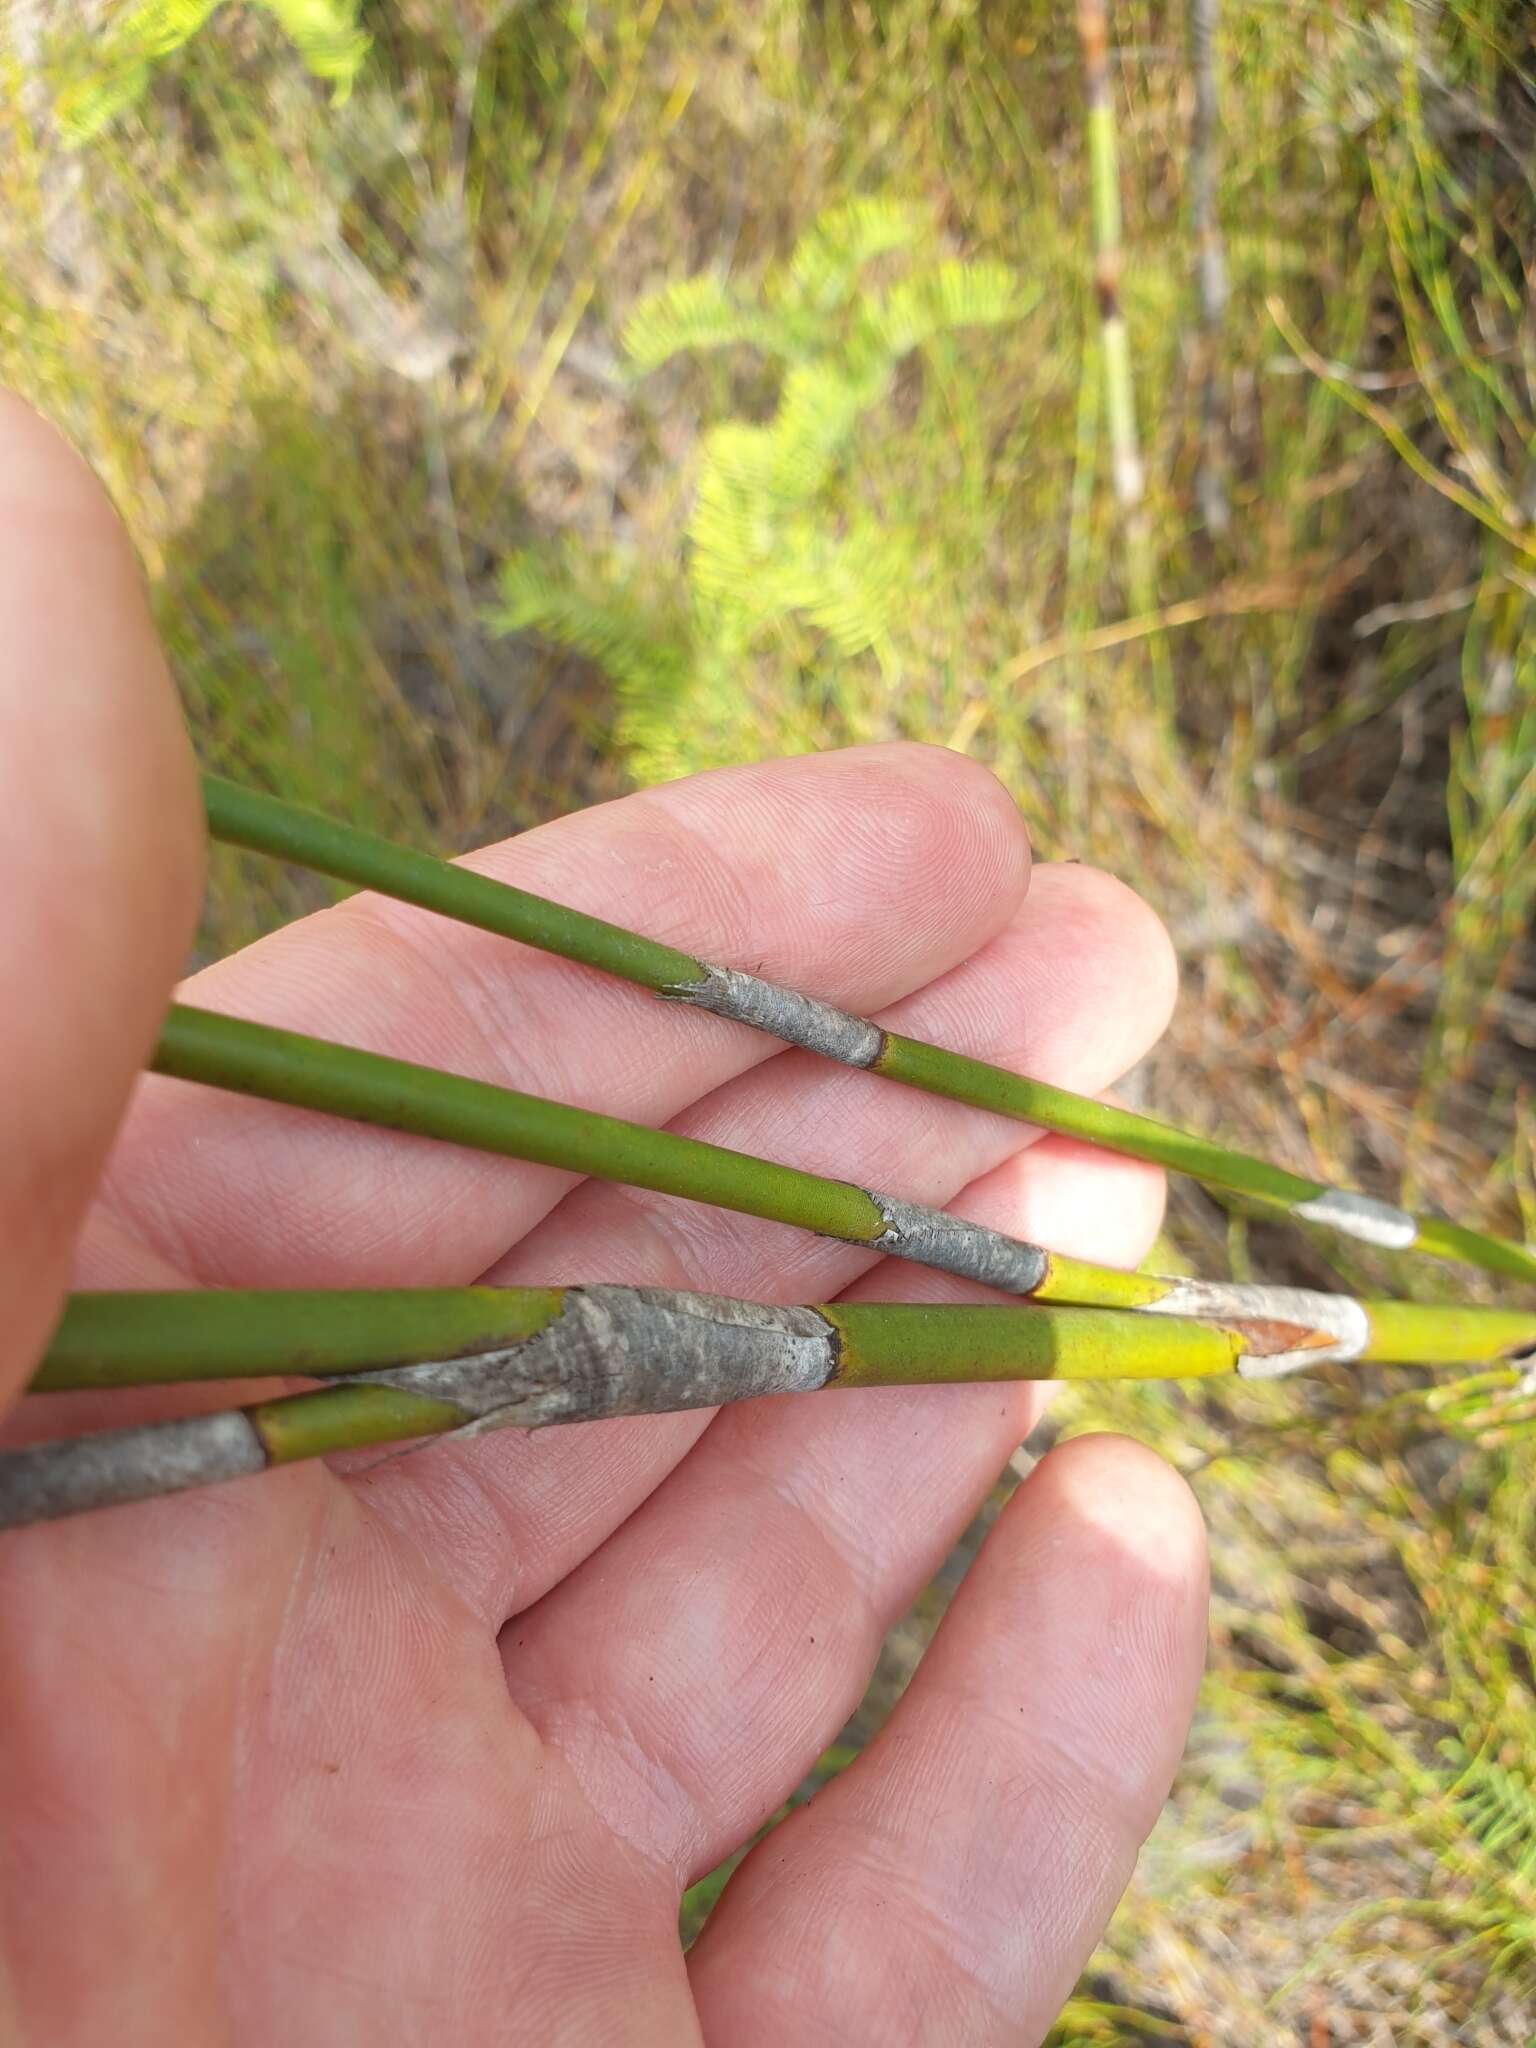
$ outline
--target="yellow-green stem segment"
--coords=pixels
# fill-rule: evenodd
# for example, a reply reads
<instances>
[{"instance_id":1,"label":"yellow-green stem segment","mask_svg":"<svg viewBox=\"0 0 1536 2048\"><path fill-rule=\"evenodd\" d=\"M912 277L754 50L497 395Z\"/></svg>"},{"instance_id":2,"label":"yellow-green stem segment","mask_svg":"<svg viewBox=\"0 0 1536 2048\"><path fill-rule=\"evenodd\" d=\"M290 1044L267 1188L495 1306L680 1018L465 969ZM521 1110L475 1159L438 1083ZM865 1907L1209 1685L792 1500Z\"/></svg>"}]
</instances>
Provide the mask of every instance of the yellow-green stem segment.
<instances>
[{"instance_id":1,"label":"yellow-green stem segment","mask_svg":"<svg viewBox=\"0 0 1536 2048\"><path fill-rule=\"evenodd\" d=\"M31 1385L33 1391L114 1387L153 1380L158 1383L288 1376L312 1378L477 1354L522 1341L547 1324L561 1309L563 1289L470 1287L433 1289L89 1292L72 1295Z\"/></svg>"},{"instance_id":2,"label":"yellow-green stem segment","mask_svg":"<svg viewBox=\"0 0 1536 2048\"><path fill-rule=\"evenodd\" d=\"M837 1303L817 1308L839 1333L839 1357L829 1387L864 1387L1009 1380L1185 1378L1232 1373L1248 1345L1239 1331L1176 1319L1160 1319L1117 1310L1033 1310L945 1305Z\"/></svg>"},{"instance_id":3,"label":"yellow-green stem segment","mask_svg":"<svg viewBox=\"0 0 1536 2048\"><path fill-rule=\"evenodd\" d=\"M471 1428L524 1427L699 1408L752 1397L840 1388L1044 1379L1188 1377L1293 1370L1314 1361L1309 1334L1262 1314L1243 1322L1106 1309L841 1303L791 1309L659 1290L597 1286L507 1291L499 1309L487 1310L487 1290L405 1291L413 1346L438 1355L238 1408L0 1452L0 1529L145 1499L335 1452ZM350 1315L371 1342L402 1344L387 1295L284 1296L279 1314L258 1295L93 1296L74 1310L38 1380L48 1387L125 1385L219 1371L264 1376L302 1364L357 1372L340 1320ZM1352 1348L1334 1356L1521 1360L1536 1344L1536 1316L1349 1302ZM470 1329L491 1330L499 1341L481 1353L451 1351ZM157 1332L168 1345L164 1370L152 1349ZM313 1340L332 1320L332 1342Z\"/></svg>"},{"instance_id":4,"label":"yellow-green stem segment","mask_svg":"<svg viewBox=\"0 0 1536 2048\"><path fill-rule=\"evenodd\" d=\"M344 1384L252 1405L244 1411L261 1441L270 1463L278 1466L341 1451L444 1433L471 1419L453 1403L386 1386Z\"/></svg>"},{"instance_id":5,"label":"yellow-green stem segment","mask_svg":"<svg viewBox=\"0 0 1536 2048\"><path fill-rule=\"evenodd\" d=\"M87 1293L71 1296L30 1391L103 1390L141 1384L291 1376L325 1378L508 1353L553 1326L579 1288L474 1287L437 1289L217 1291ZM800 1310L839 1331L845 1340L843 1384L901 1383L932 1378L1009 1377L1158 1376L1227 1369L1262 1346L1283 1341L1279 1318L1168 1316L1024 1305L839 1304ZM1536 1353L1536 1312L1372 1301L1361 1304L1365 1327L1360 1362L1469 1365L1521 1360ZM627 1290L602 1289L610 1302Z\"/></svg>"},{"instance_id":6,"label":"yellow-green stem segment","mask_svg":"<svg viewBox=\"0 0 1536 2048\"><path fill-rule=\"evenodd\" d=\"M1363 1304L1371 1330L1362 1357L1369 1362L1427 1366L1472 1364L1536 1354L1536 1312L1458 1305L1430 1305L1370 1299Z\"/></svg>"}]
</instances>

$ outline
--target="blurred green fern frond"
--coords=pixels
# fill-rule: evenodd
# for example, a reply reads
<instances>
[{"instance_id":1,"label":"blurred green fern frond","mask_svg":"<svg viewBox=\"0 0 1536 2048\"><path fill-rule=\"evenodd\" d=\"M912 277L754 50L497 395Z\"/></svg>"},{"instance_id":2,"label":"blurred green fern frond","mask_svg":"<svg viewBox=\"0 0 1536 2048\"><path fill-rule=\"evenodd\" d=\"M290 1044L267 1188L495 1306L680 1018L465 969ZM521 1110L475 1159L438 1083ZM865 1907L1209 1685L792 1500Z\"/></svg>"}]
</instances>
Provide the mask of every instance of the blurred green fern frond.
<instances>
[{"instance_id":1,"label":"blurred green fern frond","mask_svg":"<svg viewBox=\"0 0 1536 2048\"><path fill-rule=\"evenodd\" d=\"M922 536L911 507L891 515L856 488L861 439L889 395L902 359L963 328L994 326L1019 318L1033 302L1016 273L999 264L943 257L919 208L868 197L837 206L818 219L754 295L710 274L666 285L637 305L622 334L630 370L644 376L681 354L745 346L782 368L777 403L768 421L721 420L700 437L697 483L686 524L684 623L638 598L610 566L577 557L519 556L507 565L496 623L506 630L535 630L598 661L615 685L620 705L618 740L642 780L676 772L678 720L718 733L723 759L741 750L752 724L751 670L754 657L771 644L804 674L873 655L882 674L899 672L902 593L917 572ZM876 280L869 267L890 258L901 274Z\"/></svg>"},{"instance_id":2,"label":"blurred green fern frond","mask_svg":"<svg viewBox=\"0 0 1536 2048\"><path fill-rule=\"evenodd\" d=\"M773 323L757 309L741 302L723 281L707 273L673 283L651 295L636 308L622 331L622 346L635 374L648 374L679 353L712 349L746 343L772 351L777 338Z\"/></svg>"},{"instance_id":3,"label":"blurred green fern frond","mask_svg":"<svg viewBox=\"0 0 1536 2048\"><path fill-rule=\"evenodd\" d=\"M824 365L797 365L788 372L772 424L762 427L730 422L710 430L704 440L698 504L717 491L722 501L736 496L748 510L803 504L826 482L863 416L881 392ZM690 528L697 540L701 522L697 508Z\"/></svg>"},{"instance_id":4,"label":"blurred green fern frond","mask_svg":"<svg viewBox=\"0 0 1536 2048\"><path fill-rule=\"evenodd\" d=\"M1525 1771L1507 1767L1485 1755L1467 1758L1451 1794L1463 1826L1485 1854L1527 1884L1536 1884L1536 1785Z\"/></svg>"},{"instance_id":5,"label":"blurred green fern frond","mask_svg":"<svg viewBox=\"0 0 1536 2048\"><path fill-rule=\"evenodd\" d=\"M859 198L829 210L800 238L785 270L770 283L770 297L808 311L829 312L849 301L858 288L859 273L878 257L915 246L926 227L921 212L907 205L878 198Z\"/></svg>"},{"instance_id":6,"label":"blurred green fern frond","mask_svg":"<svg viewBox=\"0 0 1536 2048\"><path fill-rule=\"evenodd\" d=\"M687 671L687 654L675 622L667 622L660 605L645 605L624 588L606 582L598 565L569 552L529 549L511 557L501 571L501 601L492 621L503 632L532 631L598 665L622 692L630 691L668 695L680 689Z\"/></svg>"},{"instance_id":7,"label":"blurred green fern frond","mask_svg":"<svg viewBox=\"0 0 1536 2048\"><path fill-rule=\"evenodd\" d=\"M893 287L871 310L871 320L885 350L897 357L947 332L965 327L1002 324L1020 318L1031 302L1022 291L1018 274L999 263L949 261Z\"/></svg>"},{"instance_id":8,"label":"blurred green fern frond","mask_svg":"<svg viewBox=\"0 0 1536 2048\"><path fill-rule=\"evenodd\" d=\"M145 0L121 13L67 62L54 107L62 131L75 144L88 140L143 95L155 67L187 44L216 12L221 0ZM252 0L273 16L313 75L331 82L335 100L345 100L372 41L358 25L359 0Z\"/></svg>"}]
</instances>

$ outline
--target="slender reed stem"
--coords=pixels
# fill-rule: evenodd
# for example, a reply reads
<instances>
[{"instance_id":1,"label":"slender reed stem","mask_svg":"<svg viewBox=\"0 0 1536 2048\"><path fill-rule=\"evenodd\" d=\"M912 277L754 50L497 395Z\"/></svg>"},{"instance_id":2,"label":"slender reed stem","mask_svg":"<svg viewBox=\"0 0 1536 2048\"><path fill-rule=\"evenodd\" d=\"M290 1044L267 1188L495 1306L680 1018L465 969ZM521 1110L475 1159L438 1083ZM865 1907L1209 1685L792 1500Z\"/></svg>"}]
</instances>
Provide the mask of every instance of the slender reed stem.
<instances>
[{"instance_id":1,"label":"slender reed stem","mask_svg":"<svg viewBox=\"0 0 1536 2048\"><path fill-rule=\"evenodd\" d=\"M603 971L855 1067L1149 1161L1370 1244L1458 1259L1513 1278L1536 1282L1536 1249L1433 1218L1416 1218L1394 1205L1320 1183L1156 1121L896 1033L738 970L718 967L602 920L215 777L206 777L203 789L212 833L218 839L308 867Z\"/></svg>"},{"instance_id":2,"label":"slender reed stem","mask_svg":"<svg viewBox=\"0 0 1536 2048\"><path fill-rule=\"evenodd\" d=\"M335 1385L219 1413L0 1452L0 1529L147 1498L370 1444L691 1409L769 1395L851 1388L1014 1380L1273 1375L1328 1356L1327 1350L1284 1351L1298 1331L1266 1320L1217 1323L1096 1309L836 1303L784 1308L662 1290L596 1286L560 1289L410 1290L390 1293L82 1296L72 1303L34 1387L123 1385L156 1379L293 1372L350 1374ZM1487 1361L1536 1343L1536 1316L1353 1303L1365 1321L1364 1355L1435 1351ZM370 1347L399 1359L415 1350L439 1355L358 1372L356 1362Z\"/></svg>"},{"instance_id":3,"label":"slender reed stem","mask_svg":"<svg viewBox=\"0 0 1536 2048\"><path fill-rule=\"evenodd\" d=\"M480 1286L438 1289L145 1291L74 1294L30 1384L30 1392L105 1391L132 1386L295 1376L324 1379L509 1353L550 1329L578 1295L598 1294L611 1304L627 1304L630 1295L653 1305L675 1299L661 1290ZM1536 1309L1522 1311L1331 1298L1359 1313L1359 1362L1486 1365L1518 1359L1536 1346ZM1249 1377L1274 1377L1277 1355L1290 1371L1337 1357L1333 1346L1275 1351L1307 1324L1315 1297L1301 1291L1268 1288L1220 1290L1225 1309L1204 1313L1199 1290L1173 1319L1207 1321L1244 1339L1236 1368ZM1019 1331L1043 1343L1045 1308L998 1307L981 1323L949 1306L818 1304L810 1312L855 1330L864 1345L921 1324L920 1359L937 1358L946 1330L971 1342L977 1330ZM1104 1326L1118 1358L1166 1355L1167 1325L1136 1316L1137 1337L1117 1311ZM1094 1326L1052 1309L1060 1327L1087 1340ZM723 1318L727 1306L712 1300L710 1313ZM751 1305L736 1305L743 1316L758 1313Z\"/></svg>"},{"instance_id":4,"label":"slender reed stem","mask_svg":"<svg viewBox=\"0 0 1536 2048\"><path fill-rule=\"evenodd\" d=\"M1012 1294L1096 1306L1149 1308L1162 1304L1177 1313L1219 1313L1222 1301L1268 1299L1268 1291L1140 1275L1071 1259L935 1209L667 1132L312 1037L180 1005L168 1014L152 1064L163 1074L749 1214L953 1273ZM1315 1341L1337 1342L1337 1296L1308 1294L1304 1328Z\"/></svg>"},{"instance_id":5,"label":"slender reed stem","mask_svg":"<svg viewBox=\"0 0 1536 2048\"><path fill-rule=\"evenodd\" d=\"M1120 298L1123 223L1118 153L1110 75L1108 10L1103 0L1078 0L1077 21L1082 54L1095 261L1094 279L1098 305L1114 491L1122 516L1133 516L1143 500L1144 476L1139 451L1128 335Z\"/></svg>"},{"instance_id":6,"label":"slender reed stem","mask_svg":"<svg viewBox=\"0 0 1536 2048\"><path fill-rule=\"evenodd\" d=\"M1200 433L1197 495L1208 533L1220 537L1231 522L1226 489L1226 437L1219 399L1219 370L1221 339L1228 294L1226 266L1218 208L1218 166L1220 119L1216 71L1216 38L1221 0L1188 0L1189 55L1195 95L1189 158L1189 185L1199 312L1198 378L1200 390Z\"/></svg>"},{"instance_id":7,"label":"slender reed stem","mask_svg":"<svg viewBox=\"0 0 1536 2048\"><path fill-rule=\"evenodd\" d=\"M1077 21L1082 55L1094 257L1094 284L1099 316L1100 351L1113 487L1121 528L1130 609L1143 615L1156 610L1157 594L1151 527L1145 509L1145 473L1139 445L1129 333L1121 298L1123 223L1118 146L1110 66L1109 10L1105 0L1078 0ZM1152 638L1148 649L1154 689L1164 718L1172 717L1173 680L1167 647L1160 636Z\"/></svg>"},{"instance_id":8,"label":"slender reed stem","mask_svg":"<svg viewBox=\"0 0 1536 2048\"><path fill-rule=\"evenodd\" d=\"M76 1293L71 1295L28 1391L109 1390L134 1385L295 1376L321 1378L482 1353L517 1344L542 1328L562 1307L564 1289L471 1287L454 1288L199 1290Z\"/></svg>"}]
</instances>

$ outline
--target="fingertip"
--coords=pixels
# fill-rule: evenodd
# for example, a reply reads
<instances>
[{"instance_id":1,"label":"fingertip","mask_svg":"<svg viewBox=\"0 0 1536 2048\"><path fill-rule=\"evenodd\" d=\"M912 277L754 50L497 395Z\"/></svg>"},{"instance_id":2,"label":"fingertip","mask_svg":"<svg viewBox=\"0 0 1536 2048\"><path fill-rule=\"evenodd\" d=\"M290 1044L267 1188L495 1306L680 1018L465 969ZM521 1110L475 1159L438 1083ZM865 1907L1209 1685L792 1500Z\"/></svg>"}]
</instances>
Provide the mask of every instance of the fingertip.
<instances>
[{"instance_id":1,"label":"fingertip","mask_svg":"<svg viewBox=\"0 0 1536 2048\"><path fill-rule=\"evenodd\" d=\"M942 747L900 740L719 769L625 798L630 820L645 818L664 827L663 866L673 875L691 871L691 890L708 895L715 881L727 884L727 904L712 903L709 922L724 930L739 922L742 935L727 942L739 953L755 947L769 977L794 980L812 949L831 950L855 980L868 986L863 1007L878 1008L954 967L1009 926L1029 887L1030 847L1024 819L1004 788L985 767ZM807 876L786 905L786 930L778 945L763 907L796 871ZM881 961L921 961L917 978L877 980ZM722 861L698 863L698 846L732 850L728 875Z\"/></svg>"},{"instance_id":2,"label":"fingertip","mask_svg":"<svg viewBox=\"0 0 1536 2048\"><path fill-rule=\"evenodd\" d=\"M91 510L102 509L115 519L105 492L87 462L64 434L24 399L10 391L0 390L0 440L6 448L5 495L27 494L42 506L77 507Z\"/></svg>"},{"instance_id":3,"label":"fingertip","mask_svg":"<svg viewBox=\"0 0 1536 2048\"><path fill-rule=\"evenodd\" d=\"M900 740L833 750L764 766L767 773L793 768L846 795L846 829L889 859L893 843L931 873L984 890L996 901L999 925L1022 901L1030 875L1030 841L1023 815L1005 787L986 765L937 744ZM792 803L799 799L786 777L783 794Z\"/></svg>"},{"instance_id":4,"label":"fingertip","mask_svg":"<svg viewBox=\"0 0 1536 2048\"><path fill-rule=\"evenodd\" d=\"M877 810L885 810L885 799L896 802L898 814L904 797L965 816L984 835L994 840L1001 854L1027 877L1030 843L1025 818L1007 787L990 768L972 757L936 743L901 739L824 750L762 762L724 767L658 786L658 790L704 792L721 783L736 790L759 778L771 785L808 776L819 782L844 780L863 785Z\"/></svg>"},{"instance_id":5,"label":"fingertip","mask_svg":"<svg viewBox=\"0 0 1536 2048\"><path fill-rule=\"evenodd\" d=\"M933 742L896 740L847 749L844 758L878 764L892 773L940 792L946 802L959 804L996 833L1000 843L1028 852L1029 836L1022 812L1006 785L989 766L964 753Z\"/></svg>"},{"instance_id":6,"label":"fingertip","mask_svg":"<svg viewBox=\"0 0 1536 2048\"><path fill-rule=\"evenodd\" d=\"M965 754L933 743L898 741L850 751L850 755L868 760L929 797L940 824L936 857L942 860L948 850L943 841L951 837L992 876L998 900L1012 911L1020 904L1029 884L1032 855L1027 824L1011 793L990 768Z\"/></svg>"},{"instance_id":7,"label":"fingertip","mask_svg":"<svg viewBox=\"0 0 1536 2048\"><path fill-rule=\"evenodd\" d=\"M1150 1830L1182 1748L1204 1664L1209 1581L1206 1532L1200 1508L1183 1477L1151 1449L1124 1436L1094 1433L1067 1440L1047 1452L1008 1507L1003 1545L1015 1540L1015 1568L1029 1587L1029 1600L1055 1609L1055 1622L1074 1641L1080 1687L1090 1696L1119 1704L1108 1720L1120 1725L1096 1744L1101 1769L1112 1774L1138 1838ZM1131 1693L1138 1704L1133 1718L1125 1711Z\"/></svg>"},{"instance_id":8,"label":"fingertip","mask_svg":"<svg viewBox=\"0 0 1536 2048\"><path fill-rule=\"evenodd\" d=\"M1201 1509L1185 1479L1162 1457L1145 1444L1116 1433L1089 1432L1058 1444L1037 1464L1029 1483L1039 1513L1044 1495L1052 1513L1072 1525L1074 1541L1087 1541L1103 1553L1105 1562L1167 1581L1185 1591L1204 1592L1206 1568L1206 1533Z\"/></svg>"},{"instance_id":9,"label":"fingertip","mask_svg":"<svg viewBox=\"0 0 1536 2048\"><path fill-rule=\"evenodd\" d=\"M1166 1205L1166 1176L1159 1167L1059 1134L1049 1134L1020 1150L963 1195L955 1206L979 1222L1069 1256L1132 1269L1146 1256L1161 1227Z\"/></svg>"},{"instance_id":10,"label":"fingertip","mask_svg":"<svg viewBox=\"0 0 1536 2048\"><path fill-rule=\"evenodd\" d=\"M1140 894L1113 874L1093 866L1075 862L1038 865L1031 882L1031 917L1051 917L1060 924L1062 941L1058 956L1062 974L1071 978L1073 995L1083 1003L1134 1008L1138 1037L1150 1045L1162 1033L1172 1015L1178 994L1179 966L1172 940L1160 916Z\"/></svg>"},{"instance_id":11,"label":"fingertip","mask_svg":"<svg viewBox=\"0 0 1536 2048\"><path fill-rule=\"evenodd\" d=\"M160 660L149 617L148 596L140 566L126 528L104 484L81 453L59 428L14 394L0 390L0 512L7 547L2 565L9 583L21 569L36 600L69 591L79 612L89 622L107 605L118 612L126 657L141 657L146 639ZM33 603L34 619L21 621L23 631L35 624L41 603Z\"/></svg>"},{"instance_id":12,"label":"fingertip","mask_svg":"<svg viewBox=\"0 0 1536 2048\"><path fill-rule=\"evenodd\" d=\"M873 2009L890 2013L906 2039L915 2014L948 2013L934 2039L1042 2039L1099 1937L1165 1799L1190 1720L1203 1643L1204 1544L1199 1515L1183 1481L1148 1450L1123 1438L1094 1435L1062 1445L1043 1460L998 1518L888 1726L856 1762L746 1860L690 1961L702 2011L725 2027L766 2006L780 2019L809 1987L833 2016L857 2027Z\"/></svg>"},{"instance_id":13,"label":"fingertip","mask_svg":"<svg viewBox=\"0 0 1536 2048\"><path fill-rule=\"evenodd\" d=\"M148 590L128 532L101 480L63 433L17 395L0 390L0 578L9 632L0 660L0 702L12 775L5 779L73 828L70 844L49 849L54 862L83 858L147 858L161 870L141 907L151 922L168 915L188 942L200 897L204 835L195 761L150 611Z\"/></svg>"}]
</instances>

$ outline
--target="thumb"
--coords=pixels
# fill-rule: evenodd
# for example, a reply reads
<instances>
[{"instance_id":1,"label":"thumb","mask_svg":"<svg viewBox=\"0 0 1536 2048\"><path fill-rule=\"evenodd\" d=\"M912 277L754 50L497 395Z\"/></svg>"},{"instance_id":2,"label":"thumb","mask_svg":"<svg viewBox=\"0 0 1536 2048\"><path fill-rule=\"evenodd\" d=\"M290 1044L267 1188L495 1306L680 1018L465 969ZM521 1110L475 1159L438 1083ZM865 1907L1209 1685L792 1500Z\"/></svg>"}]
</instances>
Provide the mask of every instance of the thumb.
<instances>
[{"instance_id":1,"label":"thumb","mask_svg":"<svg viewBox=\"0 0 1536 2048\"><path fill-rule=\"evenodd\" d=\"M191 752L130 544L99 483L59 436L19 401L0 393L0 1407L25 1383L59 1313L74 1239L135 1077L148 1055L195 925L202 870L202 816Z\"/></svg>"}]
</instances>

